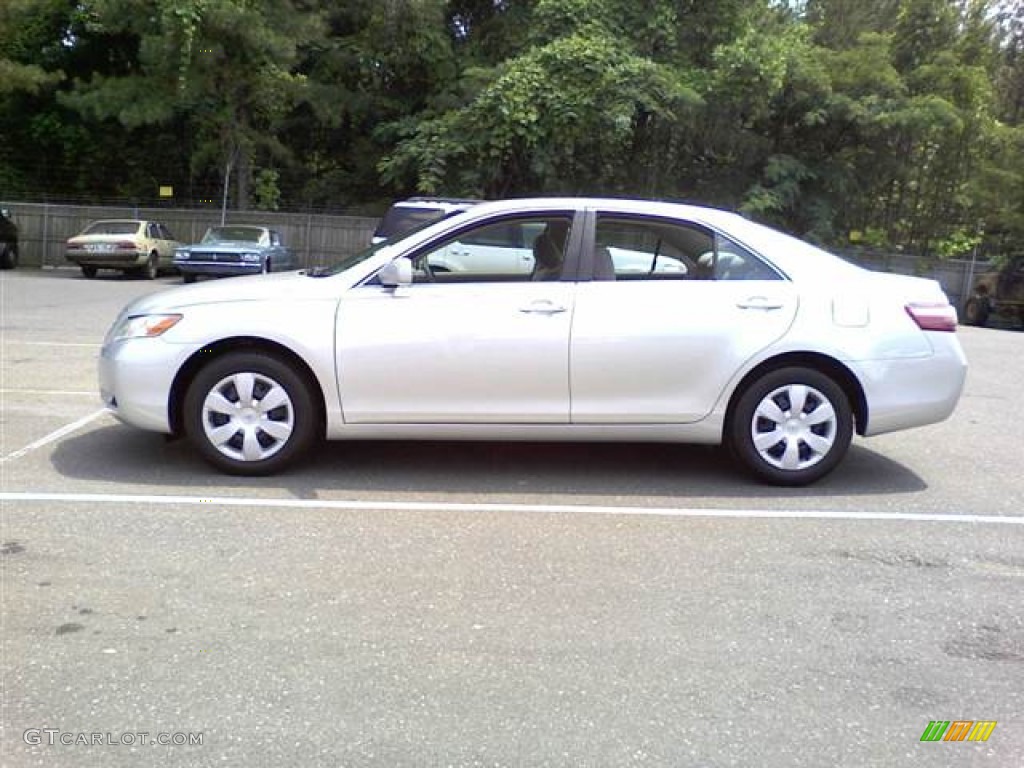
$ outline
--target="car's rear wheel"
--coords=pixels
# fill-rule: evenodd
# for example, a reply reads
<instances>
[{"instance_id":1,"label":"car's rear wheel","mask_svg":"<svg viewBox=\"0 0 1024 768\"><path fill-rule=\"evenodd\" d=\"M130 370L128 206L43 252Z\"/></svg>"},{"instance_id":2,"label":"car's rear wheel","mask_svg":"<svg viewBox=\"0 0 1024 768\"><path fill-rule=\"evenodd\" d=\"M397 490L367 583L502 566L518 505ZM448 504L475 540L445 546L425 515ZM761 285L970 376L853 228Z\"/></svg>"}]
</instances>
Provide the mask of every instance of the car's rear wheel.
<instances>
[{"instance_id":1,"label":"car's rear wheel","mask_svg":"<svg viewBox=\"0 0 1024 768\"><path fill-rule=\"evenodd\" d=\"M771 371L752 383L740 394L730 421L728 440L733 453L749 471L762 480L775 485L798 486L812 483L832 471L847 452L853 434L853 415L847 396L836 382L819 371L800 367L788 367Z\"/></svg>"},{"instance_id":2,"label":"car's rear wheel","mask_svg":"<svg viewBox=\"0 0 1024 768\"><path fill-rule=\"evenodd\" d=\"M95 278L98 272L98 268L94 266L84 265L81 268L82 275L86 278L91 279Z\"/></svg>"},{"instance_id":3,"label":"car's rear wheel","mask_svg":"<svg viewBox=\"0 0 1024 768\"><path fill-rule=\"evenodd\" d=\"M187 391L184 404L184 424L187 435L208 462L228 473L254 476L274 473L285 467L310 447L314 439L316 414L309 388L300 375L280 359L256 352L235 352L216 359L200 370Z\"/></svg>"},{"instance_id":4,"label":"car's rear wheel","mask_svg":"<svg viewBox=\"0 0 1024 768\"><path fill-rule=\"evenodd\" d=\"M159 271L159 258L158 253L154 252L149 255L146 264L140 269L140 275L143 279L154 280L158 277Z\"/></svg>"},{"instance_id":5,"label":"car's rear wheel","mask_svg":"<svg viewBox=\"0 0 1024 768\"><path fill-rule=\"evenodd\" d=\"M18 261L18 254L17 247L12 244L3 244L0 248L0 269L13 269L17 267Z\"/></svg>"},{"instance_id":6,"label":"car's rear wheel","mask_svg":"<svg viewBox=\"0 0 1024 768\"><path fill-rule=\"evenodd\" d=\"M990 311L988 298L984 297L976 297L969 299L965 306L965 320L968 325L977 326L985 326L988 322Z\"/></svg>"},{"instance_id":7,"label":"car's rear wheel","mask_svg":"<svg viewBox=\"0 0 1024 768\"><path fill-rule=\"evenodd\" d=\"M184 283L189 284L195 283L197 279L197 275L192 273L187 273L187 272L183 274L183 279Z\"/></svg>"}]
</instances>

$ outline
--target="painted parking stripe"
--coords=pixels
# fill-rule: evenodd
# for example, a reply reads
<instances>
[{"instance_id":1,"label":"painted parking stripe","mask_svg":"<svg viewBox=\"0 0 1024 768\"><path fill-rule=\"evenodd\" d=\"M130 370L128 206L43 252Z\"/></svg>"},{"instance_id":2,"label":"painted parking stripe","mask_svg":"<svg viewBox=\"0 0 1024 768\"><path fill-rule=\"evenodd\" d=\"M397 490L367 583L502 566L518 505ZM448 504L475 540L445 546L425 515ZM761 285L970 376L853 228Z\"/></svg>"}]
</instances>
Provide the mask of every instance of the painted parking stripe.
<instances>
[{"instance_id":1,"label":"painted parking stripe","mask_svg":"<svg viewBox=\"0 0 1024 768\"><path fill-rule=\"evenodd\" d=\"M721 509L545 504L430 502L409 502L394 500L343 500L281 499L238 497L212 497L168 495L20 492L0 492L0 501L10 502L93 503L168 505L194 505L352 511L393 511L576 514L698 518L715 518L885 521L894 522L928 522L966 524L1024 525L1024 516L924 513L856 512L809 510Z\"/></svg>"},{"instance_id":2,"label":"painted parking stripe","mask_svg":"<svg viewBox=\"0 0 1024 768\"><path fill-rule=\"evenodd\" d=\"M8 345L31 346L43 346L81 348L99 349L102 345L98 343L70 342L37 341L35 340L17 340L5 339L3 344Z\"/></svg>"},{"instance_id":3,"label":"painted parking stripe","mask_svg":"<svg viewBox=\"0 0 1024 768\"><path fill-rule=\"evenodd\" d=\"M0 464L15 460L37 449L54 442L79 429L107 413L107 408L101 408L95 412L64 426L24 447L0 459Z\"/></svg>"},{"instance_id":4,"label":"painted parking stripe","mask_svg":"<svg viewBox=\"0 0 1024 768\"><path fill-rule=\"evenodd\" d=\"M96 391L76 391L54 390L23 389L15 388L0 388L0 395L7 395L11 394L18 395L51 396L75 396L96 398L98 395Z\"/></svg>"}]
</instances>

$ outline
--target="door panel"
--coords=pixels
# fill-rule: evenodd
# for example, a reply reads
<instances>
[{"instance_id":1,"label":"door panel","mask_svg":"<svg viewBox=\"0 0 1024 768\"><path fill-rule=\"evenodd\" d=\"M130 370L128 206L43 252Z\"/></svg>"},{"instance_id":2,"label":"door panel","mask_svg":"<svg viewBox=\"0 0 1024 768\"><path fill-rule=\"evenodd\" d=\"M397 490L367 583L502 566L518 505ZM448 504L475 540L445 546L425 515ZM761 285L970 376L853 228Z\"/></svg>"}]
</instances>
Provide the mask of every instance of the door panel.
<instances>
[{"instance_id":1,"label":"door panel","mask_svg":"<svg viewBox=\"0 0 1024 768\"><path fill-rule=\"evenodd\" d=\"M709 413L736 372L751 357L784 334L794 319L798 300L794 287L751 253L708 228L676 219L598 212L588 217L586 247L592 255L594 281L579 285L571 344L572 422L577 423L684 423L698 421ZM659 267L664 261L673 265L672 269ZM628 251L629 259L615 256Z\"/></svg>"},{"instance_id":2,"label":"door panel","mask_svg":"<svg viewBox=\"0 0 1024 768\"><path fill-rule=\"evenodd\" d=\"M718 282L714 281L641 281L633 282L593 282L580 285L573 328L571 358L573 423L681 423L697 421L707 415L738 368L749 358L781 336L791 324L798 304L791 284L783 281Z\"/></svg>"},{"instance_id":3,"label":"door panel","mask_svg":"<svg viewBox=\"0 0 1024 768\"><path fill-rule=\"evenodd\" d=\"M347 423L567 423L569 419L569 331L573 314L575 283L494 283L416 284L394 291L370 284L353 289L341 302L338 319L338 368L343 410Z\"/></svg>"}]
</instances>

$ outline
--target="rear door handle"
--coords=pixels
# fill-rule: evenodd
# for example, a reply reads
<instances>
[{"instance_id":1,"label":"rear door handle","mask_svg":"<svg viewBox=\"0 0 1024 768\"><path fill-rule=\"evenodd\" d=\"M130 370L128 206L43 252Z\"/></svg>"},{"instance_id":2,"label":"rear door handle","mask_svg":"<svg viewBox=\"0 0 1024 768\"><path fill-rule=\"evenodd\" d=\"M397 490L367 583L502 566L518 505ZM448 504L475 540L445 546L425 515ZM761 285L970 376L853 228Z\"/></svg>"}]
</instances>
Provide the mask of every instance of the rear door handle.
<instances>
[{"instance_id":1,"label":"rear door handle","mask_svg":"<svg viewBox=\"0 0 1024 768\"><path fill-rule=\"evenodd\" d=\"M737 303L737 307L743 309L766 310L775 310L780 309L784 306L783 302L776 299L772 299L762 296L753 296Z\"/></svg>"},{"instance_id":2,"label":"rear door handle","mask_svg":"<svg viewBox=\"0 0 1024 768\"><path fill-rule=\"evenodd\" d=\"M519 311L523 313L551 315L561 313L567 311L567 307L555 303L549 300L539 300L520 308Z\"/></svg>"}]
</instances>

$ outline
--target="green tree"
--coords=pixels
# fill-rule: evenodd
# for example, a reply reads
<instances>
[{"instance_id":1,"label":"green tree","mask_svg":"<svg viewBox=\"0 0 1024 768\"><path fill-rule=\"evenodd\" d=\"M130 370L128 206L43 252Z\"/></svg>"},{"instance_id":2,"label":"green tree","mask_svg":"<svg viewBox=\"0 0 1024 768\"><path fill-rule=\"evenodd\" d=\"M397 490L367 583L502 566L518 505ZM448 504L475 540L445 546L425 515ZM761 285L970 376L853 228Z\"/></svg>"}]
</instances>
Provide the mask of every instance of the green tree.
<instances>
[{"instance_id":1,"label":"green tree","mask_svg":"<svg viewBox=\"0 0 1024 768\"><path fill-rule=\"evenodd\" d=\"M299 50L321 36L320 18L288 0L270 0L258 4L237 0L94 0L95 25L107 33L127 35L138 42L136 65L126 74L96 75L79 82L63 102L93 119L115 118L128 129L183 123L192 174L201 174L215 168L223 174L225 200L232 175L237 181L234 205L248 207L255 157L274 158L287 154L276 138L275 131L292 106L305 97L306 78L295 71L300 58Z\"/></svg>"}]
</instances>

